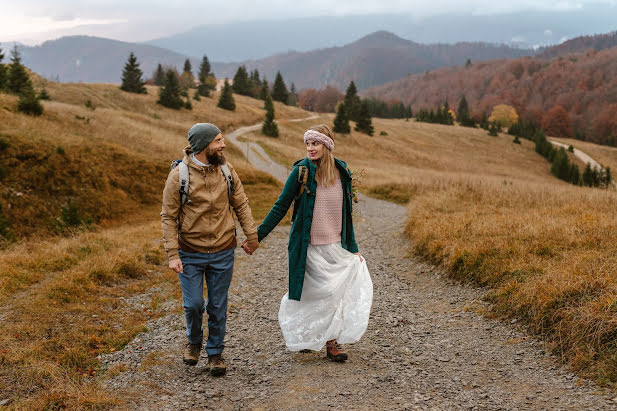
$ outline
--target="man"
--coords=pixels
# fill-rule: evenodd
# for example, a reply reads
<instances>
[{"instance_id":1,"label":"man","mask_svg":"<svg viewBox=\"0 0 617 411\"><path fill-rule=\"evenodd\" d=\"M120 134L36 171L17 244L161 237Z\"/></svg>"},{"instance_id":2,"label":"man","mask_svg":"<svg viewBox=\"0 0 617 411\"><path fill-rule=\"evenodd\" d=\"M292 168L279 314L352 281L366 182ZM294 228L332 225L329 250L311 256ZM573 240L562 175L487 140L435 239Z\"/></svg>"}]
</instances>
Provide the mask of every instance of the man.
<instances>
[{"instance_id":1,"label":"man","mask_svg":"<svg viewBox=\"0 0 617 411\"><path fill-rule=\"evenodd\" d=\"M179 165L170 172L165 185L161 215L164 244L170 268L177 272L182 290L182 296L186 322L188 343L182 360L189 365L197 364L201 351L203 336L202 320L204 311L203 280L205 275L207 287L208 338L206 348L210 373L215 376L225 375L226 367L221 354L224 348L228 291L233 272L234 252L236 245L235 225L232 209L235 213L247 238L243 246L246 252L252 254L258 246L256 226L241 182L231 164L227 163L223 154L225 143L221 132L215 125L208 123L197 123L188 132L189 147L185 148L182 162L188 166L189 183L188 201L182 204L180 196ZM229 192L228 183L221 167L225 163L228 167L233 183Z\"/></svg>"}]
</instances>

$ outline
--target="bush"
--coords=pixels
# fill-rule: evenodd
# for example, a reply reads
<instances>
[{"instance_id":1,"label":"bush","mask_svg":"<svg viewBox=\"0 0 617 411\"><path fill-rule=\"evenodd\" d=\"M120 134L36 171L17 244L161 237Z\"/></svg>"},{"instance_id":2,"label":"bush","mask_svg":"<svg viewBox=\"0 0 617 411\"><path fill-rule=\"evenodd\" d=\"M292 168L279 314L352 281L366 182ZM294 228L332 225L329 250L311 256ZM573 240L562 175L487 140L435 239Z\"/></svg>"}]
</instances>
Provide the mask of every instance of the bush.
<instances>
[{"instance_id":1,"label":"bush","mask_svg":"<svg viewBox=\"0 0 617 411\"><path fill-rule=\"evenodd\" d=\"M93 111L97 108L96 107L89 98L84 104L85 107Z\"/></svg>"},{"instance_id":2,"label":"bush","mask_svg":"<svg viewBox=\"0 0 617 411\"><path fill-rule=\"evenodd\" d=\"M388 136L388 133L385 131L380 131L380 136Z\"/></svg>"},{"instance_id":3,"label":"bush","mask_svg":"<svg viewBox=\"0 0 617 411\"><path fill-rule=\"evenodd\" d=\"M29 115L38 116L42 115L43 111L43 108L31 85L24 88L20 94L17 109L21 112Z\"/></svg>"},{"instance_id":4,"label":"bush","mask_svg":"<svg viewBox=\"0 0 617 411\"><path fill-rule=\"evenodd\" d=\"M65 153L65 149L61 146L57 146L56 151L56 153L60 155L64 155Z\"/></svg>"}]
</instances>

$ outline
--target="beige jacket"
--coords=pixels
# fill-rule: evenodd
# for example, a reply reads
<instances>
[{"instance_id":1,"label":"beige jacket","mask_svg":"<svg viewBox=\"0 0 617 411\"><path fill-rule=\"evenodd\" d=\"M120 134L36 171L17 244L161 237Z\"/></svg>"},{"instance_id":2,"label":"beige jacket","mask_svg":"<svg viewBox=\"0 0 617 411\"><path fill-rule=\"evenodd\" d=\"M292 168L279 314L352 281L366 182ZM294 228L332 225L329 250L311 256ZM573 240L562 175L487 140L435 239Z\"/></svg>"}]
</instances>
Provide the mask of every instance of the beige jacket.
<instances>
[{"instance_id":1,"label":"beige jacket","mask_svg":"<svg viewBox=\"0 0 617 411\"><path fill-rule=\"evenodd\" d=\"M231 245L235 238L236 223L231 208L235 213L248 240L257 242L257 229L241 181L231 164L227 163L234 182L234 192L228 200L227 183L219 167L202 167L190 159L191 149L186 147L183 161L189 167L189 198L193 204L185 203L180 211L179 180L179 172L177 167L170 171L164 189L161 216L164 245L169 260L179 258L178 250L179 244L176 219L180 212L181 227L181 241L196 251L207 253L217 252Z\"/></svg>"}]
</instances>

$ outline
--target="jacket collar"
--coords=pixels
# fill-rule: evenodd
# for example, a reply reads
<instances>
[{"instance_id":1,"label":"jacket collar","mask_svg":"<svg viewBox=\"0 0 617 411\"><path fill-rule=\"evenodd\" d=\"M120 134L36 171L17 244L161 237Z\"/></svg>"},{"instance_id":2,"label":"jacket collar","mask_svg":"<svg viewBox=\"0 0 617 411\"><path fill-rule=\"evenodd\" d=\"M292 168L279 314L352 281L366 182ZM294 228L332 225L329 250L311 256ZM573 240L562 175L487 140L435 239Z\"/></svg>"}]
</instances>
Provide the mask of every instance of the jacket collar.
<instances>
[{"instance_id":1,"label":"jacket collar","mask_svg":"<svg viewBox=\"0 0 617 411\"><path fill-rule=\"evenodd\" d=\"M351 173L347 166L346 162L335 158L335 163L340 173L341 177L351 180ZM310 171L314 174L316 170L316 166L306 157L302 159L295 162L294 165L295 166L301 165L302 166L308 167Z\"/></svg>"}]
</instances>

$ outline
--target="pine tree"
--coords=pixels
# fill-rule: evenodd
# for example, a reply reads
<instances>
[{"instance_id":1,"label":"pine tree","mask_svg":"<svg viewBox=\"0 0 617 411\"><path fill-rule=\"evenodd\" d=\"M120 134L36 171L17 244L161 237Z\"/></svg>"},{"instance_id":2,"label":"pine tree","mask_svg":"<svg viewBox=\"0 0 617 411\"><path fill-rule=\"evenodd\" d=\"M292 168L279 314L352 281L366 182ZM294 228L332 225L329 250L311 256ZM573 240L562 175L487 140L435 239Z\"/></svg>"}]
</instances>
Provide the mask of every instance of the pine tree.
<instances>
[{"instance_id":1,"label":"pine tree","mask_svg":"<svg viewBox=\"0 0 617 411\"><path fill-rule=\"evenodd\" d=\"M29 79L25 86L22 87L19 97L18 104L18 111L31 115L38 116L43 113L43 109L31 83Z\"/></svg>"},{"instance_id":2,"label":"pine tree","mask_svg":"<svg viewBox=\"0 0 617 411\"><path fill-rule=\"evenodd\" d=\"M189 59L185 59L183 70L184 73L188 73L192 75L192 67Z\"/></svg>"},{"instance_id":3,"label":"pine tree","mask_svg":"<svg viewBox=\"0 0 617 411\"><path fill-rule=\"evenodd\" d=\"M164 83L160 90L160 94L159 99L157 103L169 108L176 109L180 109L184 104L181 97L181 91L177 75L174 70L169 69L166 74Z\"/></svg>"},{"instance_id":4,"label":"pine tree","mask_svg":"<svg viewBox=\"0 0 617 411\"><path fill-rule=\"evenodd\" d=\"M135 93L146 94L147 92L142 79L142 72L139 68L139 64L133 52L131 52L123 70L122 77L122 84L120 88L125 91Z\"/></svg>"},{"instance_id":5,"label":"pine tree","mask_svg":"<svg viewBox=\"0 0 617 411\"><path fill-rule=\"evenodd\" d=\"M338 105L337 113L334 120L333 131L337 133L346 134L350 134L350 129L349 120L347 116L344 101Z\"/></svg>"},{"instance_id":6,"label":"pine tree","mask_svg":"<svg viewBox=\"0 0 617 411\"><path fill-rule=\"evenodd\" d=\"M459 103L457 113L457 117L459 122L462 126L471 127L475 126L474 122L470 115L469 107L466 99L464 95L463 95Z\"/></svg>"},{"instance_id":7,"label":"pine tree","mask_svg":"<svg viewBox=\"0 0 617 411\"><path fill-rule=\"evenodd\" d=\"M582 180L583 178L583 184L586 186L592 187L593 185L593 171L590 164L591 163L587 163L583 173Z\"/></svg>"},{"instance_id":8,"label":"pine tree","mask_svg":"<svg viewBox=\"0 0 617 411\"><path fill-rule=\"evenodd\" d=\"M229 84L228 80L226 78L224 84L217 106L223 109L234 111L236 106L235 107L235 102L233 96L232 88Z\"/></svg>"},{"instance_id":9,"label":"pine tree","mask_svg":"<svg viewBox=\"0 0 617 411\"><path fill-rule=\"evenodd\" d=\"M158 86L162 86L165 80L165 73L163 69L161 64L159 62L154 78L154 84Z\"/></svg>"},{"instance_id":10,"label":"pine tree","mask_svg":"<svg viewBox=\"0 0 617 411\"><path fill-rule=\"evenodd\" d=\"M269 94L270 96L269 87L269 86L266 78L264 77L263 81L262 82L261 89L259 95L259 99L264 100L264 102Z\"/></svg>"},{"instance_id":11,"label":"pine tree","mask_svg":"<svg viewBox=\"0 0 617 411\"><path fill-rule=\"evenodd\" d=\"M211 71L211 67L208 58L204 55L201 62L198 77L199 81L198 90L201 96L208 97L210 96L210 91L215 90L216 88L216 80L214 75Z\"/></svg>"},{"instance_id":12,"label":"pine tree","mask_svg":"<svg viewBox=\"0 0 617 411\"><path fill-rule=\"evenodd\" d=\"M251 86L249 80L248 73L244 65L240 65L237 70L233 80L233 85L232 87L234 92L238 94L247 96L251 96Z\"/></svg>"},{"instance_id":13,"label":"pine tree","mask_svg":"<svg viewBox=\"0 0 617 411\"><path fill-rule=\"evenodd\" d=\"M288 97L288 91L281 74L278 70L273 87L272 96L273 100L281 102L286 104Z\"/></svg>"},{"instance_id":14,"label":"pine tree","mask_svg":"<svg viewBox=\"0 0 617 411\"><path fill-rule=\"evenodd\" d=\"M278 127L274 120L275 115L274 112L274 107L272 97L268 94L265 101L266 115L262 127L262 134L272 137L278 137L279 135Z\"/></svg>"},{"instance_id":15,"label":"pine tree","mask_svg":"<svg viewBox=\"0 0 617 411\"><path fill-rule=\"evenodd\" d=\"M580 183L580 174L579 170L578 165L573 162L570 167L569 177L568 181L572 184L577 185Z\"/></svg>"},{"instance_id":16,"label":"pine tree","mask_svg":"<svg viewBox=\"0 0 617 411\"><path fill-rule=\"evenodd\" d=\"M556 153L553 159L551 170L551 173L556 176L556 177L565 181L569 181L570 173L570 165L568 157L565 150L562 146Z\"/></svg>"},{"instance_id":17,"label":"pine tree","mask_svg":"<svg viewBox=\"0 0 617 411\"><path fill-rule=\"evenodd\" d=\"M347 114L348 119L356 122L359 121L360 116L361 102L357 94L357 89L354 82L351 81L346 91L344 102Z\"/></svg>"},{"instance_id":18,"label":"pine tree","mask_svg":"<svg viewBox=\"0 0 617 411\"><path fill-rule=\"evenodd\" d=\"M292 83L290 89L289 95L286 104L289 106L297 106L298 102L298 97L296 91L295 85L296 84Z\"/></svg>"},{"instance_id":19,"label":"pine tree","mask_svg":"<svg viewBox=\"0 0 617 411\"><path fill-rule=\"evenodd\" d=\"M360 131L367 134L372 137L374 130L370 114L369 115L368 105L366 101L360 103L360 108L358 116L358 120L356 123L355 130Z\"/></svg>"},{"instance_id":20,"label":"pine tree","mask_svg":"<svg viewBox=\"0 0 617 411\"><path fill-rule=\"evenodd\" d=\"M7 84L9 92L16 94L20 94L22 90L28 87L30 80L29 76L25 68L21 63L21 58L16 45L15 45L11 53L11 63L9 66L7 80Z\"/></svg>"},{"instance_id":21,"label":"pine tree","mask_svg":"<svg viewBox=\"0 0 617 411\"><path fill-rule=\"evenodd\" d=\"M6 87L7 77L7 73L5 65L2 62L4 58L4 53L3 55L2 50L0 47L0 92L2 92Z\"/></svg>"}]
</instances>

